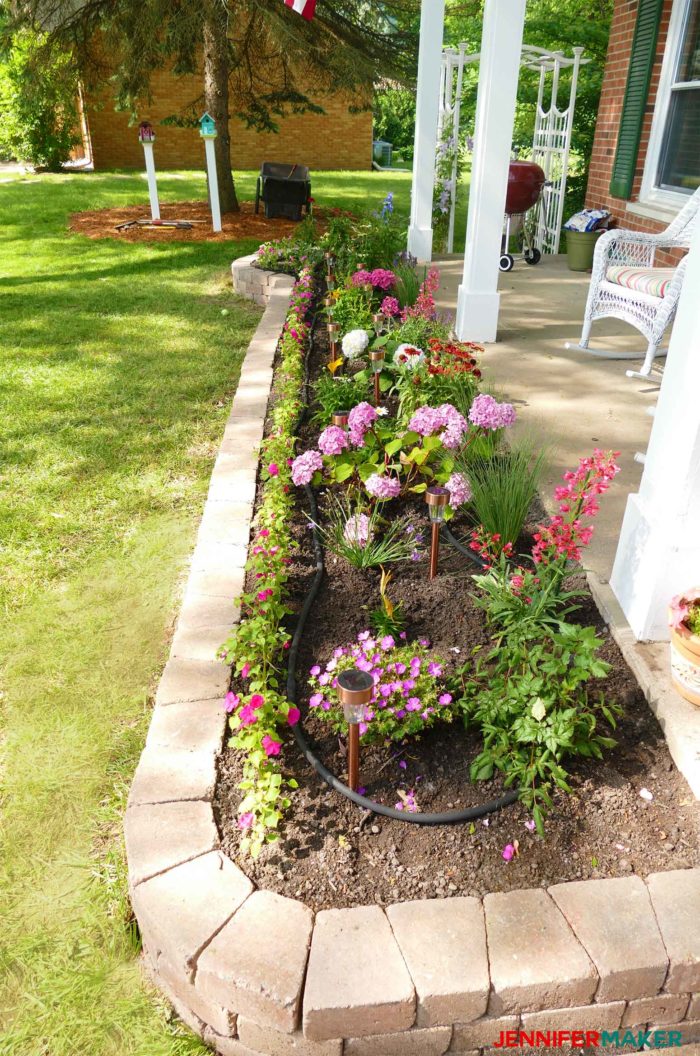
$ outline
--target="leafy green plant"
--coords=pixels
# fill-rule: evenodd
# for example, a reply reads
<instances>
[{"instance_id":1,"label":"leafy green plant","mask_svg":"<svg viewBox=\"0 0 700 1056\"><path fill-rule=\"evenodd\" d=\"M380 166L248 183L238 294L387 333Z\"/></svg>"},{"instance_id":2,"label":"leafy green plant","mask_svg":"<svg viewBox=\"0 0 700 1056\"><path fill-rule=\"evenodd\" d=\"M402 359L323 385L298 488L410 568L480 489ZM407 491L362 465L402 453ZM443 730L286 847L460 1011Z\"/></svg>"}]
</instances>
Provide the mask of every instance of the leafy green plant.
<instances>
[{"instance_id":1,"label":"leafy green plant","mask_svg":"<svg viewBox=\"0 0 700 1056\"><path fill-rule=\"evenodd\" d=\"M509 543L515 544L525 523L529 509L538 491L548 455L547 450L537 447L531 439L518 440L510 447L496 452L489 458L470 458L469 447L465 456L457 458L458 469L468 477L472 494L471 505L476 521L490 533L499 535L502 545Z\"/></svg>"},{"instance_id":2,"label":"leafy green plant","mask_svg":"<svg viewBox=\"0 0 700 1056\"><path fill-rule=\"evenodd\" d=\"M60 171L62 163L69 159L71 149L80 142L78 113L76 104L78 85L75 63L69 52L48 47L46 35L24 28L14 34L4 58L0 59L0 153L6 152L19 161L52 171Z\"/></svg>"},{"instance_id":3,"label":"leafy green plant","mask_svg":"<svg viewBox=\"0 0 700 1056\"><path fill-rule=\"evenodd\" d=\"M312 386L313 401L317 408L311 419L312 423L324 425L328 424L334 412L343 410L348 411L366 398L368 390L367 376L364 371L359 379L357 375L333 375L329 372L322 372Z\"/></svg>"},{"instance_id":4,"label":"leafy green plant","mask_svg":"<svg viewBox=\"0 0 700 1056\"><path fill-rule=\"evenodd\" d=\"M587 684L606 677L610 666L596 656L602 644L593 628L560 622L555 629L544 632L535 628L531 637L520 629L499 639L497 646L473 667L469 664L462 669L462 705L466 724L479 727L483 735L483 749L471 765L472 780L488 780L496 770L503 772L506 786L517 785L522 802L531 810L538 829L542 834L544 810L552 805L553 787L571 792L565 762L576 757L601 759L603 750L614 747L616 742L600 729L602 722L613 731L622 709L615 703L606 703L602 693L592 700Z\"/></svg>"},{"instance_id":5,"label":"leafy green plant","mask_svg":"<svg viewBox=\"0 0 700 1056\"><path fill-rule=\"evenodd\" d=\"M322 526L314 522L326 548L337 556L342 557L359 570L407 560L418 560L422 555L422 537L409 515L388 521L380 513L377 506L368 515L362 506L355 506L334 498L331 502L326 524Z\"/></svg>"},{"instance_id":6,"label":"leafy green plant","mask_svg":"<svg viewBox=\"0 0 700 1056\"><path fill-rule=\"evenodd\" d=\"M333 304L332 313L333 321L339 324L341 336L347 332L356 329L373 330L372 311L372 293L363 286L356 286L349 282L345 285L340 287L333 292Z\"/></svg>"}]
</instances>

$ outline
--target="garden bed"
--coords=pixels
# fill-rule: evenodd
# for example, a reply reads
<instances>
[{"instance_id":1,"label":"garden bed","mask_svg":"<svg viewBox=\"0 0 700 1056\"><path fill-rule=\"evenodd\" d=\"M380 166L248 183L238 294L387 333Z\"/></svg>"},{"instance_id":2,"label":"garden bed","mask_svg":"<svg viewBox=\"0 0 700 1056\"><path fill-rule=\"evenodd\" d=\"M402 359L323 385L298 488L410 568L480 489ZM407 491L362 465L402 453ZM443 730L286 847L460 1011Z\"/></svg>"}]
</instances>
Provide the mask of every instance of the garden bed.
<instances>
[{"instance_id":1,"label":"garden bed","mask_svg":"<svg viewBox=\"0 0 700 1056\"><path fill-rule=\"evenodd\" d=\"M570 767L571 795L558 791L546 819L544 838L531 831L531 815L519 802L473 823L432 827L410 824L370 814L333 791L312 771L291 736L285 745L283 775L300 783L282 824L279 841L265 845L257 860L240 854L237 814L241 798L242 754L227 748L220 758L215 810L224 848L259 886L297 897L316 909L507 890L579 879L620 876L693 866L699 864L697 821L692 794L673 764L659 726L590 597L585 597L573 619L594 626L604 641L600 656L612 666L609 675L595 687L625 708L616 735L618 745L603 760L575 760ZM368 797L392 807L410 793L421 812L461 809L496 799L505 792L502 776L472 784L468 768L481 749L481 737L455 723L437 726L405 745L362 747L360 780ZM353 641L368 625L369 612L379 605L379 570L359 570L327 552L322 587L305 627L297 672L302 722L318 757L344 781L346 765L343 742L308 707L308 671L314 664L326 664L337 646ZM468 660L474 648L489 644L484 614L472 601L474 565L443 543L439 577L428 580L426 559L392 565L391 597L410 614L406 629L410 639L428 638L435 653L445 658L447 672ZM297 491L292 531L298 546L290 571L291 607L298 613L315 569L303 491ZM325 330L317 323L309 362L312 381L328 359ZM315 439L320 428L305 423L297 450L305 450ZM417 499L409 504L421 529L428 528L424 502ZM506 863L501 852L517 841L518 854ZM516 547L520 553L532 541L526 530ZM458 519L453 530L462 536L468 525ZM398 514L398 502L390 505L391 514ZM328 498L321 492L321 513ZM652 800L639 794L650 790Z\"/></svg>"}]
</instances>

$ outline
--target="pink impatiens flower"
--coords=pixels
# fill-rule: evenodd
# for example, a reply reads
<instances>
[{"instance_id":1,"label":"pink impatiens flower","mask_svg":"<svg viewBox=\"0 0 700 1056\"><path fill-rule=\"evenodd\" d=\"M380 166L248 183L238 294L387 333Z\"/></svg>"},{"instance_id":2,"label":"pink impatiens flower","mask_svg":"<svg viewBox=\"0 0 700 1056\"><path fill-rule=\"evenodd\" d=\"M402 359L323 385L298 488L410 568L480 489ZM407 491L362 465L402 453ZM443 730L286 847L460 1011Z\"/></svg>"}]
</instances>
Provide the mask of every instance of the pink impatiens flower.
<instances>
[{"instance_id":1,"label":"pink impatiens flower","mask_svg":"<svg viewBox=\"0 0 700 1056\"><path fill-rule=\"evenodd\" d=\"M250 701L250 706L254 709L258 709L264 705L264 698L260 693L256 693L251 696Z\"/></svg>"},{"instance_id":2,"label":"pink impatiens flower","mask_svg":"<svg viewBox=\"0 0 700 1056\"><path fill-rule=\"evenodd\" d=\"M265 752L268 757L276 756L280 754L281 746L280 742L276 741L268 735L265 735L262 740L262 745Z\"/></svg>"},{"instance_id":3,"label":"pink impatiens flower","mask_svg":"<svg viewBox=\"0 0 700 1056\"><path fill-rule=\"evenodd\" d=\"M515 847L509 843L504 848L502 852L502 858L508 862L512 860L515 855Z\"/></svg>"},{"instance_id":4,"label":"pink impatiens flower","mask_svg":"<svg viewBox=\"0 0 700 1056\"><path fill-rule=\"evenodd\" d=\"M243 666L240 673L241 678L247 679L250 672L251 666L249 662L245 662Z\"/></svg>"},{"instance_id":5,"label":"pink impatiens flower","mask_svg":"<svg viewBox=\"0 0 700 1056\"><path fill-rule=\"evenodd\" d=\"M290 707L287 714L287 721L290 726L294 726L299 722L300 716L300 710L295 707Z\"/></svg>"},{"instance_id":6,"label":"pink impatiens flower","mask_svg":"<svg viewBox=\"0 0 700 1056\"><path fill-rule=\"evenodd\" d=\"M267 468L268 473L270 477L274 477L278 476L279 472L279 468L277 463L271 462Z\"/></svg>"},{"instance_id":7,"label":"pink impatiens flower","mask_svg":"<svg viewBox=\"0 0 700 1056\"><path fill-rule=\"evenodd\" d=\"M231 713L237 708L240 703L240 697L231 691L229 691L226 695L224 702L224 708L226 712Z\"/></svg>"},{"instance_id":8,"label":"pink impatiens flower","mask_svg":"<svg viewBox=\"0 0 700 1056\"><path fill-rule=\"evenodd\" d=\"M254 825L254 816L252 812L247 812L240 815L237 822L239 830L247 831Z\"/></svg>"}]
</instances>

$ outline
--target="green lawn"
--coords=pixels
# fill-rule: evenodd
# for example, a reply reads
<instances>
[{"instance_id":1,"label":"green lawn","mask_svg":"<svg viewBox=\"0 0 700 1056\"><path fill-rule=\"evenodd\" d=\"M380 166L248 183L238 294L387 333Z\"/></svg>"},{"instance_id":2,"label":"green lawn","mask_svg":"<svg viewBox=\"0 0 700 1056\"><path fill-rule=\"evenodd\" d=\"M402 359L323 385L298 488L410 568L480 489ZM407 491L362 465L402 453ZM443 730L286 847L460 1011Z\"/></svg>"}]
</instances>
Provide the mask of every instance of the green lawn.
<instances>
[{"instance_id":1,"label":"green lawn","mask_svg":"<svg viewBox=\"0 0 700 1056\"><path fill-rule=\"evenodd\" d=\"M205 1051L186 1029L168 1019L167 1008L141 981L125 886L120 820L130 780L147 730L152 692L164 660L183 573L244 349L260 314L257 308L234 299L230 291L229 261L255 247L249 243L125 243L66 234L67 215L75 211L148 201L142 174L126 173L0 176L0 574L4 832L0 863L0 1054L6 1056L183 1056ZM318 203L357 210L375 207L391 189L401 215L408 214L410 174L336 173L316 175L313 191ZM158 177L162 201L205 197L202 173L168 173ZM254 173L238 179L241 198L253 196Z\"/></svg>"}]
</instances>

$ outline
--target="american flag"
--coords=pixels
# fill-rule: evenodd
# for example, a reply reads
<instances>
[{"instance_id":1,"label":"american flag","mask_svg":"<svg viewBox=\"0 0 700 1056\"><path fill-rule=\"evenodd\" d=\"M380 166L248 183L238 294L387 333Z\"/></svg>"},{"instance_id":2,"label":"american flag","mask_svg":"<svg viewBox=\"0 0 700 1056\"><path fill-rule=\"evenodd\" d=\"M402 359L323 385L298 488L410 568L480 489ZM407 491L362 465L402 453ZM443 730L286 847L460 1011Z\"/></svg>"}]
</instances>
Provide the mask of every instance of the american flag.
<instances>
[{"instance_id":1,"label":"american flag","mask_svg":"<svg viewBox=\"0 0 700 1056\"><path fill-rule=\"evenodd\" d=\"M308 21L312 20L315 12L316 0L284 0L285 4L301 15Z\"/></svg>"}]
</instances>

